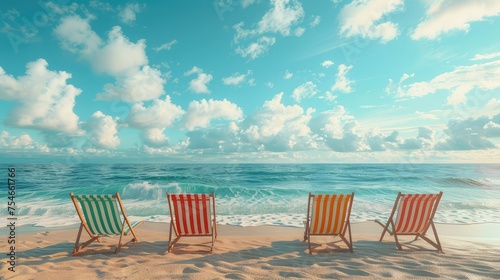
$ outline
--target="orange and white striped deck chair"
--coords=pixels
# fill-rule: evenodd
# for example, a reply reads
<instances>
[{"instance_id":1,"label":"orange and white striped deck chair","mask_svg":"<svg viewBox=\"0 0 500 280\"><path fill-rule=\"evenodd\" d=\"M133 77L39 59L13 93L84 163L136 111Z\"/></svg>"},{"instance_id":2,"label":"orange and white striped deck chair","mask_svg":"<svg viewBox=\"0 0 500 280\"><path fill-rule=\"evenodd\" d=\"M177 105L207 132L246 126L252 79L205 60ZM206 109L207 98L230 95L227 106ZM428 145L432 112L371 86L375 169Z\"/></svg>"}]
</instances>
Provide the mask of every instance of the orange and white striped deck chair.
<instances>
[{"instance_id":1,"label":"orange and white striped deck chair","mask_svg":"<svg viewBox=\"0 0 500 280\"><path fill-rule=\"evenodd\" d=\"M215 200L214 193L208 194L167 194L171 219L170 225L169 242L168 252L171 252L174 246L181 237L189 237L212 236L212 243L210 252L212 252L217 235L215 208ZM172 242L172 229L176 236Z\"/></svg>"},{"instance_id":2,"label":"orange and white striped deck chair","mask_svg":"<svg viewBox=\"0 0 500 280\"><path fill-rule=\"evenodd\" d=\"M395 202L394 206L387 222L385 225L376 219L376 222L384 227L380 240L382 240L386 232L394 236L398 250L403 250L398 240L398 235L415 235L415 241L420 237L436 248L439 252L443 252L433 220L435 214L442 195L442 191L438 194L403 194L399 192ZM430 226L434 232L435 242L425 236L429 228Z\"/></svg>"},{"instance_id":3,"label":"orange and white striped deck chair","mask_svg":"<svg viewBox=\"0 0 500 280\"><path fill-rule=\"evenodd\" d=\"M346 244L348 246L351 253L353 252L350 222L350 214L354 197L354 193L348 194L320 194L314 195L309 192L307 218L305 222L305 226L304 241L308 240L309 246L309 253L312 254L311 241L311 235L330 235L339 236ZM348 240L345 235L348 230Z\"/></svg>"}]
</instances>

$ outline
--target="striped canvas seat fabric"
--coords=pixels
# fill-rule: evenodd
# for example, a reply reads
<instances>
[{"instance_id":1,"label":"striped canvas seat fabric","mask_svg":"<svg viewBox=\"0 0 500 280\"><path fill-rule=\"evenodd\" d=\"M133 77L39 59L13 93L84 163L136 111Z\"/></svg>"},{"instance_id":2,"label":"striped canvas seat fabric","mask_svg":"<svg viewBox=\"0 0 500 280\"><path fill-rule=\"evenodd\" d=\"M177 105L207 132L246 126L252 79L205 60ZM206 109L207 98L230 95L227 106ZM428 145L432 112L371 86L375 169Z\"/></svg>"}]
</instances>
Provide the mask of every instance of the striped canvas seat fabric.
<instances>
[{"instance_id":1,"label":"striped canvas seat fabric","mask_svg":"<svg viewBox=\"0 0 500 280\"><path fill-rule=\"evenodd\" d=\"M127 217L119 193L104 195L76 195L69 193L81 222L79 230L73 251L74 256L81 250L96 240L100 242L99 237L107 235L120 235L117 248L115 250L115 254L120 251L122 244L122 236L131 233L133 236L132 242L138 241L134 228L142 223L142 221L131 223ZM83 229L90 235L90 239L80 244Z\"/></svg>"},{"instance_id":2,"label":"striped canvas seat fabric","mask_svg":"<svg viewBox=\"0 0 500 280\"><path fill-rule=\"evenodd\" d=\"M424 240L436 248L439 252L443 252L441 244L434 224L433 219L442 196L444 192L440 192L437 194L403 194L399 192L388 220L385 224L378 220L374 221L384 228L381 235L380 240L381 242L383 239L385 234L388 233L394 237L398 250L403 250L398 238L399 235L414 235L416 241L419 237ZM426 236L427 232L430 228L434 234L435 242Z\"/></svg>"},{"instance_id":3,"label":"striped canvas seat fabric","mask_svg":"<svg viewBox=\"0 0 500 280\"><path fill-rule=\"evenodd\" d=\"M123 223L117 206L116 199L111 195L76 195L74 196L79 203L89 229L94 235L120 235L122 230L122 225ZM129 230L127 225L127 231Z\"/></svg>"},{"instance_id":4,"label":"striped canvas seat fabric","mask_svg":"<svg viewBox=\"0 0 500 280\"><path fill-rule=\"evenodd\" d=\"M311 224L310 227L310 234L319 235L334 235L342 232L345 223L350 201L352 196L351 194L343 195L320 195L322 194L313 196Z\"/></svg>"},{"instance_id":5,"label":"striped canvas seat fabric","mask_svg":"<svg viewBox=\"0 0 500 280\"><path fill-rule=\"evenodd\" d=\"M396 233L422 233L427 230L433 213L434 205L438 197L438 194L406 194L402 195L395 224L395 229Z\"/></svg>"},{"instance_id":6,"label":"striped canvas seat fabric","mask_svg":"<svg viewBox=\"0 0 500 280\"><path fill-rule=\"evenodd\" d=\"M170 197L174 214L174 221L177 233L182 236L189 236L212 235L211 211L210 196L206 194L171 194Z\"/></svg>"}]
</instances>

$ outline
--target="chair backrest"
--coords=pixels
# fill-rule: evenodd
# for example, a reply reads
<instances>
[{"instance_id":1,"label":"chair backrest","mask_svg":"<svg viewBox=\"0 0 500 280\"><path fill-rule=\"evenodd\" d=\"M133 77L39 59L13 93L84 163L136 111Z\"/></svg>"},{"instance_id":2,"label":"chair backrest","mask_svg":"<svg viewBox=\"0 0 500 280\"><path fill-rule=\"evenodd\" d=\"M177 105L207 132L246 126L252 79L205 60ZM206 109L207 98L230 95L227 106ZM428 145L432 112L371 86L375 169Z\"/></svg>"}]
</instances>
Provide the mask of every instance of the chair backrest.
<instances>
[{"instance_id":1,"label":"chair backrest","mask_svg":"<svg viewBox=\"0 0 500 280\"><path fill-rule=\"evenodd\" d=\"M333 235L341 233L347 220L349 220L350 213L352 205L352 199L354 194L320 194L316 195L310 194L309 197L309 205L312 198L312 206L308 212L308 216L310 211L311 218L310 222L309 231L310 234L327 235Z\"/></svg>"},{"instance_id":2,"label":"chair backrest","mask_svg":"<svg viewBox=\"0 0 500 280\"><path fill-rule=\"evenodd\" d=\"M399 202L398 211L395 223L395 233L424 233L428 228L433 218L442 194L442 192L438 194L399 194Z\"/></svg>"},{"instance_id":3,"label":"chair backrest","mask_svg":"<svg viewBox=\"0 0 500 280\"><path fill-rule=\"evenodd\" d=\"M207 235L211 235L213 230L211 221L212 209L214 209L214 216L215 214L214 195L213 194L167 194L169 203L170 212L173 219L175 229L178 234L188 236Z\"/></svg>"},{"instance_id":4,"label":"chair backrest","mask_svg":"<svg viewBox=\"0 0 500 280\"><path fill-rule=\"evenodd\" d=\"M94 234L104 235L113 234L121 234L123 223L121 219L121 215L117 205L116 195L75 195L71 197L74 198L75 206L80 205L80 209L76 208L79 213L80 219L82 219L82 223L86 223L90 231Z\"/></svg>"}]
</instances>

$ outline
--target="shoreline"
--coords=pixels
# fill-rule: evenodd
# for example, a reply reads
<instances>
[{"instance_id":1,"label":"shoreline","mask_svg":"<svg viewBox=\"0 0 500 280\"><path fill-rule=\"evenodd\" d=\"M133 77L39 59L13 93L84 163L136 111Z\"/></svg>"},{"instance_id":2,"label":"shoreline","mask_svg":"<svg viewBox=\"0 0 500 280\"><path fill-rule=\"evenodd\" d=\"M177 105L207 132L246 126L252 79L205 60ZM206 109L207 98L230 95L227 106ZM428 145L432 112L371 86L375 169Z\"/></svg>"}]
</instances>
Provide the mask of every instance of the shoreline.
<instances>
[{"instance_id":1,"label":"shoreline","mask_svg":"<svg viewBox=\"0 0 500 280\"><path fill-rule=\"evenodd\" d=\"M500 243L500 235L496 234L500 231L500 223L474 223L464 224L442 223L434 222L438 232L440 235L455 236L463 238L479 239L480 240L486 239ZM46 227L29 224L27 225L17 226L16 229L19 235L28 235L43 232L51 232L69 230L78 230L79 224L64 225L62 226ZM217 226L221 227L250 228L259 227L263 227L303 229L303 226L299 227L291 225L275 224L249 225L251 226L229 224L219 223L218 221ZM361 233L366 233L370 227L365 225L374 223L374 220L367 220L369 221L355 222L351 222L351 227L361 229ZM148 228L165 228L168 234L169 222L159 221L144 221L144 224L158 225L156 226L148 226ZM6 235L8 232L6 227L2 227L0 230L0 235Z\"/></svg>"},{"instance_id":2,"label":"shoreline","mask_svg":"<svg viewBox=\"0 0 500 280\"><path fill-rule=\"evenodd\" d=\"M18 231L16 249L18 259L15 272L7 271L8 264L3 261L0 273L1 279L50 279L56 277L62 278L89 279L99 278L112 279L127 278L131 279L170 278L197 279L227 278L236 279L282 279L290 277L313 279L324 278L371 279L376 278L413 278L417 277L436 278L472 278L491 279L500 278L500 268L497 263L500 258L500 236L493 236L500 228L500 224L484 224L462 225L435 224L445 253L439 253L426 242L408 237L403 237L403 251L398 251L391 236L386 235L382 243L378 241L382 228L373 222L352 223L353 253L349 253L344 243L337 237L312 237L314 255L309 255L307 243L302 241L303 228L283 226L256 226L246 227L226 225L218 225L218 235L213 254L208 254L210 238L182 238L171 253L167 253L169 223L146 222L135 230L140 242L124 245L120 253L113 254L119 237L103 238L101 244L94 242L75 256L70 255L78 230L78 226L55 230L46 227L42 232L24 233ZM0 240L1 251L8 251L6 237ZM128 235L124 240L129 241Z\"/></svg>"}]
</instances>

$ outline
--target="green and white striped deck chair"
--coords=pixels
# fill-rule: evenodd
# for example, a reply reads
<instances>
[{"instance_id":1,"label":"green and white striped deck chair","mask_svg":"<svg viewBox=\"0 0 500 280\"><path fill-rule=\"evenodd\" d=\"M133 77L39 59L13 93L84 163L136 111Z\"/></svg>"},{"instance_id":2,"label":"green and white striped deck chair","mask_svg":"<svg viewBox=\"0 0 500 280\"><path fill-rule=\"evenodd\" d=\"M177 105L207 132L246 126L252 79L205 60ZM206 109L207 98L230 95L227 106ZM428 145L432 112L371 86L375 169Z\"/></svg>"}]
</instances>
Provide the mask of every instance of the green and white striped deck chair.
<instances>
[{"instance_id":1,"label":"green and white striped deck chair","mask_svg":"<svg viewBox=\"0 0 500 280\"><path fill-rule=\"evenodd\" d=\"M74 204L81 222L73 253L74 256L82 249L96 240L100 243L99 237L110 235L120 235L118 246L115 250L115 254L119 252L122 245L121 241L123 235L128 235L130 232L134 238L130 241L137 242L138 240L133 228L137 226L143 221L131 223L125 213L119 194L109 195L75 195L70 192L70 196ZM82 244L79 243L83 227L92 238Z\"/></svg>"}]
</instances>

